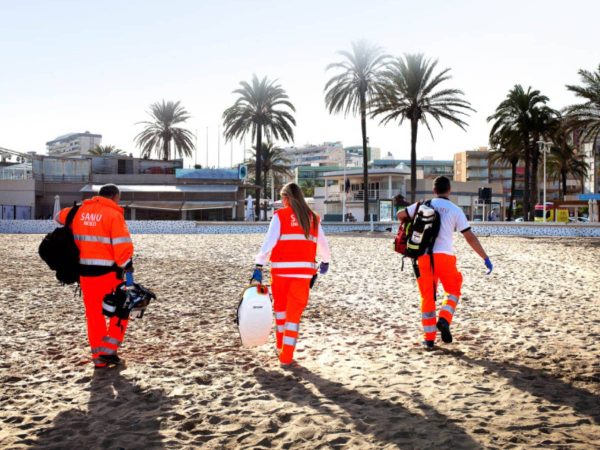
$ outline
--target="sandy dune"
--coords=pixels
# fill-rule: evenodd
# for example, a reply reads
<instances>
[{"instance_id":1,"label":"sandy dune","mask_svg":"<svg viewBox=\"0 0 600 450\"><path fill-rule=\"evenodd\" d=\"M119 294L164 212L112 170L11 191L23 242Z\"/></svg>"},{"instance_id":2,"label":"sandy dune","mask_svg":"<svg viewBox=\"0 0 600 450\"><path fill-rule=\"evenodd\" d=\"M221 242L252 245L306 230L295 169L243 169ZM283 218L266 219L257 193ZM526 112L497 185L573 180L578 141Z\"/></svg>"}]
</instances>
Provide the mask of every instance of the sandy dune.
<instances>
[{"instance_id":1,"label":"sandy dune","mask_svg":"<svg viewBox=\"0 0 600 450\"><path fill-rule=\"evenodd\" d=\"M71 289L58 286L35 253L41 236L0 236L0 448L301 448L305 449L348 448L600 448L600 295L598 291L600 244L598 240L482 238L497 268L493 276L485 278L483 263L460 242L458 248L460 267L465 277L464 291L453 328L456 342L429 353L420 350L419 311L415 283L410 269L399 272L400 260L391 250L391 238L332 236L333 259L330 274L318 280L302 324L297 368L281 370L270 345L255 351L241 348L233 320L234 311L262 237L258 235L194 236L135 236L137 280L156 290L159 298L142 321L133 322L121 354L128 362L122 370L94 372L88 356L82 302Z\"/></svg>"}]
</instances>

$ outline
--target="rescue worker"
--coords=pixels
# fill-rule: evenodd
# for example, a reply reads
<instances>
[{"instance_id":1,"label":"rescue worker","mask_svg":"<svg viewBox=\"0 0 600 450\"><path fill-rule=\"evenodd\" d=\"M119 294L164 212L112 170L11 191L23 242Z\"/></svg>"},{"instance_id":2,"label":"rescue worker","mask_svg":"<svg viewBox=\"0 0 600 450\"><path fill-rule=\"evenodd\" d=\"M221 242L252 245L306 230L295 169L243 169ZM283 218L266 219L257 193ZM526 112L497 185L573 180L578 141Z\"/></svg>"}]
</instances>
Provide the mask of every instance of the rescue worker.
<instances>
[{"instance_id":1,"label":"rescue worker","mask_svg":"<svg viewBox=\"0 0 600 450\"><path fill-rule=\"evenodd\" d=\"M284 207L274 213L268 231L261 249L255 260L256 265L251 279L262 282L262 268L270 258L271 264L271 290L274 301L274 308L276 323L276 347L281 365L288 365L292 363L298 337L301 316L308 302L311 281L319 269L320 275L328 272L330 257L329 246L320 223L320 218L308 205L299 186L294 183L288 183L281 190L281 196ZM316 259L317 253L321 260L320 266L317 266Z\"/></svg>"},{"instance_id":2,"label":"rescue worker","mask_svg":"<svg viewBox=\"0 0 600 450\"><path fill-rule=\"evenodd\" d=\"M488 256L477 238L472 231L463 210L449 200L451 185L448 178L441 176L434 179L433 188L434 197L431 202L431 206L440 214L441 226L433 247L433 258L427 253L417 259L418 268L420 273L417 279L421 298L421 304L422 324L424 332L424 345L426 349L434 349L437 330L441 332L442 342L451 343L452 339L450 328L460 297L463 278L456 265L456 259L453 248L453 235L454 231L460 231L470 246L483 260L488 270L487 274L491 273L493 266ZM397 217L401 222L414 219L417 209L417 202L398 212ZM436 319L435 291L440 281L445 292L438 319ZM433 259L433 271L431 265Z\"/></svg>"},{"instance_id":3,"label":"rescue worker","mask_svg":"<svg viewBox=\"0 0 600 450\"><path fill-rule=\"evenodd\" d=\"M117 351L123 341L128 322L115 316L110 319L108 328L102 310L102 303L105 295L112 292L123 281L123 277L127 274L128 284L132 283L133 264L132 266L133 244L124 217L123 209L119 206L120 192L117 186L110 184L101 187L99 195L84 201L74 217L72 228L76 244L80 252L80 283L87 321L89 343L91 347L92 359L96 368L112 367L120 363ZM71 208L64 208L55 218L57 222L64 225L68 214Z\"/></svg>"}]
</instances>

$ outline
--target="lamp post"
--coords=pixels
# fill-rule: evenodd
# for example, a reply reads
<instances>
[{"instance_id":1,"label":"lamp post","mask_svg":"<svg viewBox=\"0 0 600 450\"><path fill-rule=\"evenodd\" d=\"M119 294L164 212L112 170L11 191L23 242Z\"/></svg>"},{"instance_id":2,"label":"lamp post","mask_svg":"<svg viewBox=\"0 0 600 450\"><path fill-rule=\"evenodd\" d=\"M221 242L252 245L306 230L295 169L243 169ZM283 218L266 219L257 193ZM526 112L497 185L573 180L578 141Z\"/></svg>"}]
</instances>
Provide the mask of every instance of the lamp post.
<instances>
[{"instance_id":1,"label":"lamp post","mask_svg":"<svg viewBox=\"0 0 600 450\"><path fill-rule=\"evenodd\" d=\"M546 200L547 190L546 186L547 182L546 157L548 152L549 154L552 143L539 140L541 141L537 142L541 152L543 153L543 169L544 175L543 173L544 178L543 193L543 222L546 223Z\"/></svg>"},{"instance_id":2,"label":"lamp post","mask_svg":"<svg viewBox=\"0 0 600 450\"><path fill-rule=\"evenodd\" d=\"M346 150L344 147L343 152L344 152L343 161L343 176L342 197L342 207L343 217L342 222L346 222L346 190L345 192L346 186Z\"/></svg>"}]
</instances>

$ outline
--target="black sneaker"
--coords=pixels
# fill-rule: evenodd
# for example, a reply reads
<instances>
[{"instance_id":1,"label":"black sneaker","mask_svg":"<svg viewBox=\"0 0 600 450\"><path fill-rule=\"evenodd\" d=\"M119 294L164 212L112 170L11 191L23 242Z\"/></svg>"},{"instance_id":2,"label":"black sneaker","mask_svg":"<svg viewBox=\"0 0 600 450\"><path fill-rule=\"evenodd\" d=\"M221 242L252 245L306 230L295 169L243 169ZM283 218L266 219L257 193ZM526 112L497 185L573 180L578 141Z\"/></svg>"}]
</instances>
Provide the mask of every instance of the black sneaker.
<instances>
[{"instance_id":1,"label":"black sneaker","mask_svg":"<svg viewBox=\"0 0 600 450\"><path fill-rule=\"evenodd\" d=\"M433 350L435 346L435 341L433 340L424 340L422 344L423 344L423 347L427 350Z\"/></svg>"},{"instance_id":2,"label":"black sneaker","mask_svg":"<svg viewBox=\"0 0 600 450\"><path fill-rule=\"evenodd\" d=\"M108 366L114 366L118 365L122 363L122 360L118 357L119 356L115 354L113 355L100 355L99 354L98 359L103 362Z\"/></svg>"},{"instance_id":3,"label":"black sneaker","mask_svg":"<svg viewBox=\"0 0 600 450\"><path fill-rule=\"evenodd\" d=\"M450 325L445 318L440 318L437 323L437 327L441 334L442 341L445 343L452 343L453 339L450 330Z\"/></svg>"}]
</instances>

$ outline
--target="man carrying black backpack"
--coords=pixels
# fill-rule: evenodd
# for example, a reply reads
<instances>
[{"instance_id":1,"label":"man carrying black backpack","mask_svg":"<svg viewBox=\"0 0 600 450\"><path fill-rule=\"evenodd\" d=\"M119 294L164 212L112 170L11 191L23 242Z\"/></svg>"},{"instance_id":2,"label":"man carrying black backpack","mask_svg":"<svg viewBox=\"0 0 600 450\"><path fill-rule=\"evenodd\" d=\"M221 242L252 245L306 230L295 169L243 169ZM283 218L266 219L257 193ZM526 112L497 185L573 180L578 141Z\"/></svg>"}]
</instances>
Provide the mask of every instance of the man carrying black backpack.
<instances>
[{"instance_id":1,"label":"man carrying black backpack","mask_svg":"<svg viewBox=\"0 0 600 450\"><path fill-rule=\"evenodd\" d=\"M119 206L120 192L117 186L109 184L100 188L99 195L84 201L72 218L68 218L72 208L62 209L55 219L60 224L67 224L72 219L71 227L75 244L79 250L79 279L83 297L88 327L88 334L93 361L96 368L112 367L120 362L117 352L123 341L128 321L115 316L110 317L108 327L103 312L103 301L106 295L112 293L123 281L125 274L128 286L133 286L133 269L132 260L134 248L124 217L123 209Z\"/></svg>"},{"instance_id":2,"label":"man carrying black backpack","mask_svg":"<svg viewBox=\"0 0 600 450\"><path fill-rule=\"evenodd\" d=\"M451 191L451 185L448 178L441 176L435 179L433 185L434 198L426 204L426 209L432 208L438 213L440 218L439 229L432 248L417 259L418 273L417 280L421 297L421 303L422 323L424 331L424 346L428 349L434 349L437 330L440 330L443 342L448 343L452 342L450 327L461 293L461 289L463 278L456 266L456 259L453 248L453 235L454 231L460 231L474 251L483 259L489 274L493 270L493 265L479 241L472 231L462 209L448 199ZM416 203L397 213L397 217L401 222L414 221L418 215L422 204ZM439 319L436 318L435 296L438 282L444 287L445 295L439 314Z\"/></svg>"}]
</instances>

